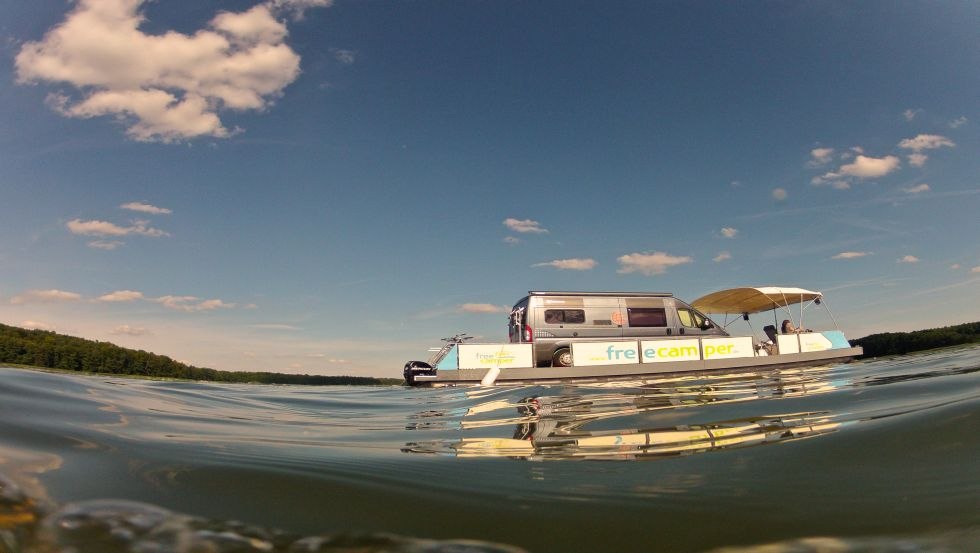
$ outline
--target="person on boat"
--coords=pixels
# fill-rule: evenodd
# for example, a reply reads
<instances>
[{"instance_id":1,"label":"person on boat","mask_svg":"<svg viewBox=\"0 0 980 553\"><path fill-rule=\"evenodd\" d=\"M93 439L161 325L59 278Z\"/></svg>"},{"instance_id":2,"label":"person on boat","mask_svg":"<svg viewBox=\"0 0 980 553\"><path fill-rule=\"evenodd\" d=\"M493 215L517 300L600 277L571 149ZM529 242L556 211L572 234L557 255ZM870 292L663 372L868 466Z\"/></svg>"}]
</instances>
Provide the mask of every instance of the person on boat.
<instances>
[{"instance_id":1,"label":"person on boat","mask_svg":"<svg viewBox=\"0 0 980 553\"><path fill-rule=\"evenodd\" d=\"M809 329L796 328L791 321L787 319L782 322L782 334L802 333L811 332Z\"/></svg>"},{"instance_id":2,"label":"person on boat","mask_svg":"<svg viewBox=\"0 0 980 553\"><path fill-rule=\"evenodd\" d=\"M777 333L774 325L766 325L763 330L769 340L760 343L759 348L765 351L767 355L774 355L778 354L778 347L776 343L777 339Z\"/></svg>"}]
</instances>

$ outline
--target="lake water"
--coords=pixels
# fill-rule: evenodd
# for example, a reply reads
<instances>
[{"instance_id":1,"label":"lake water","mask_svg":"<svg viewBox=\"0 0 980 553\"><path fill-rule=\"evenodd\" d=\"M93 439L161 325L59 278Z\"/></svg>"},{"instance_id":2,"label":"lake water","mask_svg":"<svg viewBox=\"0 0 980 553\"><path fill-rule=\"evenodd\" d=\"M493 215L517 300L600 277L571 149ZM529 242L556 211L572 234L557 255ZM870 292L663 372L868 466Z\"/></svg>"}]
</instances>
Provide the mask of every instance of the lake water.
<instances>
[{"instance_id":1,"label":"lake water","mask_svg":"<svg viewBox=\"0 0 980 553\"><path fill-rule=\"evenodd\" d=\"M403 387L317 387L207 384L71 375L0 367L0 552L213 551L537 551L980 551L980 348L972 347L802 370L662 379L603 387L519 387L412 389Z\"/></svg>"}]
</instances>

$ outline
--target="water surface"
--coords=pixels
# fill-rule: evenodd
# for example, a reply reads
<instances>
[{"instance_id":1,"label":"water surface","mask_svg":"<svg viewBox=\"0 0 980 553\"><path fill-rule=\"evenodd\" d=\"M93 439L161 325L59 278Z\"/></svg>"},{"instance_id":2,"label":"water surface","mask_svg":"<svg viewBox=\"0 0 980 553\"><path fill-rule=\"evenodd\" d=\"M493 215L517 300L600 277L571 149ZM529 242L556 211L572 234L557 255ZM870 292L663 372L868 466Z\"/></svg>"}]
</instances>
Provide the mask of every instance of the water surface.
<instances>
[{"instance_id":1,"label":"water surface","mask_svg":"<svg viewBox=\"0 0 980 553\"><path fill-rule=\"evenodd\" d=\"M962 348L834 366L733 375L669 378L605 386L450 388L268 386L151 381L0 368L0 551L106 550L321 551L493 551L807 551L975 551L980 542L980 348Z\"/></svg>"}]
</instances>

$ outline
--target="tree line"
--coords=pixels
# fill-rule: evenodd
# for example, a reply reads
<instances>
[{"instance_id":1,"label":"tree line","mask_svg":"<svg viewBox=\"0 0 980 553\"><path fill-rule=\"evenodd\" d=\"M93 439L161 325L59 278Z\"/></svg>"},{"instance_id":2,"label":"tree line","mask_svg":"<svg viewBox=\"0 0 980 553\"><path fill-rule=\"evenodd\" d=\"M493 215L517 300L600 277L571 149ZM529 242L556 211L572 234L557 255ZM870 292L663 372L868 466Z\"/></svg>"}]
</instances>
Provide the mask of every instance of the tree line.
<instances>
[{"instance_id":1,"label":"tree line","mask_svg":"<svg viewBox=\"0 0 980 553\"><path fill-rule=\"evenodd\" d=\"M18 364L80 372L239 383L322 385L373 385L402 383L401 379L381 379L369 377L343 376L330 376L265 372L224 371L193 366L176 361L169 357L145 351L125 348L106 342L95 341L42 330L32 330L0 324L0 363Z\"/></svg>"},{"instance_id":2,"label":"tree line","mask_svg":"<svg viewBox=\"0 0 980 553\"><path fill-rule=\"evenodd\" d=\"M909 332L895 332L875 334L851 341L853 345L863 347L864 351L862 358L901 354L942 347L971 343L980 342L980 321L952 326Z\"/></svg>"}]
</instances>

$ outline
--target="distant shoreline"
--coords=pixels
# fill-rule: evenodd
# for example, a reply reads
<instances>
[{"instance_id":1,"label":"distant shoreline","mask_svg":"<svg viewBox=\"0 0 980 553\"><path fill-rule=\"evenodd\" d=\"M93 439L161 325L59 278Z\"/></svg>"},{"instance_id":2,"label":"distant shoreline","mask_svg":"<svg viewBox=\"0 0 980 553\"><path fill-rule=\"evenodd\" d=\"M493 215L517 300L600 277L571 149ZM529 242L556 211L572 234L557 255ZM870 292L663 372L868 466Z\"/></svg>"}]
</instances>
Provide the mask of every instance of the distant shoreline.
<instances>
[{"instance_id":1,"label":"distant shoreline","mask_svg":"<svg viewBox=\"0 0 980 553\"><path fill-rule=\"evenodd\" d=\"M166 382L213 382L251 384L269 384L268 382L224 381L202 380L174 377L119 373L112 373L92 371L80 371L4 362L0 360L0 368L5 368L29 370L57 374L107 377ZM398 378L354 377L339 376L333 377L325 376L322 378L335 378L342 379L351 378L364 379L372 381L367 383L343 384L301 384L284 382L280 383L270 383L276 385L322 385L326 386L349 385L384 386L403 385L405 380ZM285 373L260 373L265 374L292 376ZM307 377L312 375L295 375Z\"/></svg>"},{"instance_id":2,"label":"distant shoreline","mask_svg":"<svg viewBox=\"0 0 980 553\"><path fill-rule=\"evenodd\" d=\"M945 327L907 332L895 332L874 334L851 341L852 345L862 347L864 352L860 359L903 354L946 347L980 342L980 322L974 322Z\"/></svg>"},{"instance_id":3,"label":"distant shoreline","mask_svg":"<svg viewBox=\"0 0 980 553\"><path fill-rule=\"evenodd\" d=\"M329 385L357 385L380 386L403 384L401 379L352 376L334 376L242 371L223 371L189 365L176 361L169 357L144 351L120 347L114 344L59 334L51 331L27 329L0 324L0 363L15 368L31 368L77 374L87 374L157 379L163 380L202 381L237 383L285 384L322 386Z\"/></svg>"},{"instance_id":4,"label":"distant shoreline","mask_svg":"<svg viewBox=\"0 0 980 553\"><path fill-rule=\"evenodd\" d=\"M85 374L150 379L154 380L306 385L320 386L345 385L389 386L403 384L402 379L349 376L332 376L267 372L226 371L197 367L178 362L169 357L144 351L125 348L106 342L99 342L43 330L32 330L0 324L0 365L70 374ZM952 326L908 332L878 333L854 340L850 342L865 349L861 359L903 354L939 348L980 342L980 321Z\"/></svg>"}]
</instances>

